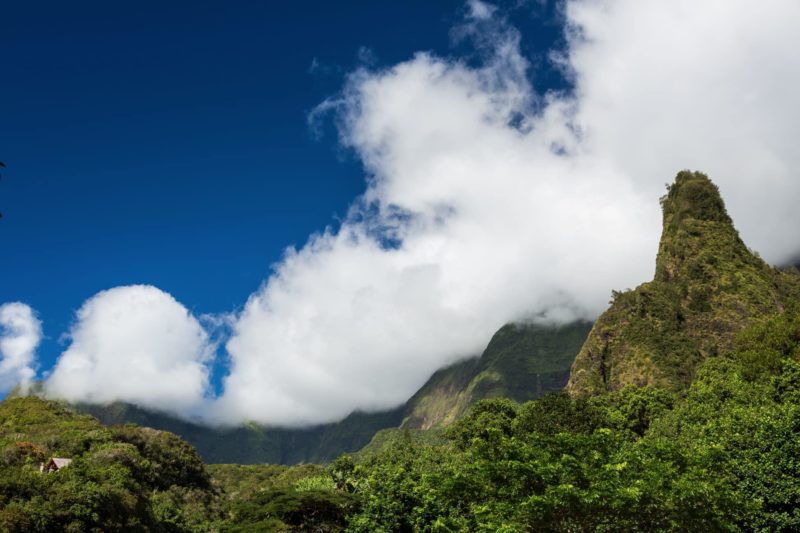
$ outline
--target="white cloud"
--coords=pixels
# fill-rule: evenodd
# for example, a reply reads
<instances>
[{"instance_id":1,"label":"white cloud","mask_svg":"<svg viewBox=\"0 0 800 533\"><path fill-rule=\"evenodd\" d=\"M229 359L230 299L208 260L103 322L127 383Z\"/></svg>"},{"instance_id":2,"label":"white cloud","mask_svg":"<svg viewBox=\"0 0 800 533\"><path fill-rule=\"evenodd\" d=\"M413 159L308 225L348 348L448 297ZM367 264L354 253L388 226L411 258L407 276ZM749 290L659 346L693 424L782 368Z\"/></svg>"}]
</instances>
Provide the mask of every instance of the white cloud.
<instances>
[{"instance_id":1,"label":"white cloud","mask_svg":"<svg viewBox=\"0 0 800 533\"><path fill-rule=\"evenodd\" d=\"M29 386L35 375L36 355L36 349L42 338L41 323L28 305L18 302L14 302L0 305L0 392L7 392L18 384L25 390Z\"/></svg>"},{"instance_id":2,"label":"white cloud","mask_svg":"<svg viewBox=\"0 0 800 533\"><path fill-rule=\"evenodd\" d=\"M184 416L195 414L203 404L209 378L207 364L213 355L213 346L209 344L208 335L195 317L171 296L152 286L136 285L115 288L101 292L86 301L77 313L76 321L70 333L71 344L59 359L45 386L48 395L75 401L103 403L118 400L172 412Z\"/></svg>"},{"instance_id":3,"label":"white cloud","mask_svg":"<svg viewBox=\"0 0 800 533\"><path fill-rule=\"evenodd\" d=\"M773 262L785 262L800 246L796 228L800 227L800 210L795 206L800 198L800 154L795 145L800 127L800 106L795 104L800 86L800 39L795 22L800 19L800 3L790 0L751 2L747 0L644 2L633 0L607 1L574 1L567 4L570 23L581 28L582 39L572 39L570 60L577 77L579 113L577 119L585 134L581 149L613 162L620 174L652 198L661 191L661 184L682 167L706 171L718 184L745 241Z\"/></svg>"},{"instance_id":4,"label":"white cloud","mask_svg":"<svg viewBox=\"0 0 800 533\"><path fill-rule=\"evenodd\" d=\"M478 20L486 20L492 17L492 16L496 11L496 7L480 0L468 0L467 3L469 17Z\"/></svg>"},{"instance_id":5,"label":"white cloud","mask_svg":"<svg viewBox=\"0 0 800 533\"><path fill-rule=\"evenodd\" d=\"M766 2L677 0L666 2L572 0L565 5L569 47L558 56L576 81L573 94L540 94L529 84L529 64L520 52L519 35L489 3L469 1L466 22L455 36L473 39L485 61L482 67L423 53L388 69L355 71L340 96L323 103L312 116L334 111L343 143L358 153L367 172L367 188L339 229L312 236L304 248L290 250L232 323L228 350L232 366L221 397L208 405L207 420L295 425L332 421L356 409L382 409L403 403L436 368L462 357L479 353L492 333L505 322L522 319L561 321L595 316L605 308L611 289L632 287L652 276L661 220L657 199L679 169L706 170L719 185L745 240L772 262L781 262L798 250L800 179L800 152L793 146L800 127L800 108L794 102L800 87L800 35L794 29L800 7L794 0ZM71 345L47 386L56 393L86 400L122 399L185 411L200 404L207 378L204 365L207 340L188 312L164 294L188 333L166 347L164 323L121 297L116 304L110 290L89 301L79 314ZM188 379L163 379L170 372L146 371L130 361L143 352L146 366L162 363ZM100 338L117 338L116 327L126 332L123 341L106 343Z\"/></svg>"},{"instance_id":6,"label":"white cloud","mask_svg":"<svg viewBox=\"0 0 800 533\"><path fill-rule=\"evenodd\" d=\"M338 109L343 142L357 151L369 174L369 188L339 231L315 236L300 252L290 252L266 285L250 298L227 346L233 365L215 414L221 419L243 417L267 423L290 424L322 422L341 418L354 409L390 408L405 401L437 367L480 352L492 333L505 322L518 319L565 320L596 315L607 302L610 289L650 275L659 223L656 198L643 199L604 159L556 156L552 144L576 143L566 125L573 107L555 99L541 118L530 113L537 98L526 78L527 61L519 54L519 34L495 20L467 29L466 35L482 32L479 45L492 44L483 69L423 54L385 71L356 71L339 100L325 102L325 107ZM508 124L519 115L517 128Z\"/></svg>"}]
</instances>

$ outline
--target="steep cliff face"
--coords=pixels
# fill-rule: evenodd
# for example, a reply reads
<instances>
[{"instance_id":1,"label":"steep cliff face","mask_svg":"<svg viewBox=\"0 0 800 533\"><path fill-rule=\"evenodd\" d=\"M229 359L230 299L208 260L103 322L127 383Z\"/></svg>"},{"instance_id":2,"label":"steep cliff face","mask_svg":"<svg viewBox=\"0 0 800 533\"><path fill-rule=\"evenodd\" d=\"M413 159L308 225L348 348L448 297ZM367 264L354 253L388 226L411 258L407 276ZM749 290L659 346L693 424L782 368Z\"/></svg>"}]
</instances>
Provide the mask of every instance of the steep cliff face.
<instances>
[{"instance_id":1,"label":"steep cliff face","mask_svg":"<svg viewBox=\"0 0 800 533\"><path fill-rule=\"evenodd\" d=\"M663 212L663 226L654 279L632 290L614 293L610 308L598 319L573 364L567 388L573 394L597 394L630 384L678 389L689 384L699 361L730 348L734 335L749 323L781 310L786 302L800 297L800 278L795 271L781 271L769 266L743 243L728 214L717 187L703 173L684 171L679 173L661 201Z\"/></svg>"},{"instance_id":2,"label":"steep cliff face","mask_svg":"<svg viewBox=\"0 0 800 533\"><path fill-rule=\"evenodd\" d=\"M465 414L471 405L482 399L494 397L506 397L522 402L540 397L544 393L562 389L566 383L571 365L591 327L590 322L577 322L561 326L554 326L530 324L508 324L496 332L481 357L464 361L435 373L429 380L408 402L403 428L427 429L445 427Z\"/></svg>"}]
</instances>

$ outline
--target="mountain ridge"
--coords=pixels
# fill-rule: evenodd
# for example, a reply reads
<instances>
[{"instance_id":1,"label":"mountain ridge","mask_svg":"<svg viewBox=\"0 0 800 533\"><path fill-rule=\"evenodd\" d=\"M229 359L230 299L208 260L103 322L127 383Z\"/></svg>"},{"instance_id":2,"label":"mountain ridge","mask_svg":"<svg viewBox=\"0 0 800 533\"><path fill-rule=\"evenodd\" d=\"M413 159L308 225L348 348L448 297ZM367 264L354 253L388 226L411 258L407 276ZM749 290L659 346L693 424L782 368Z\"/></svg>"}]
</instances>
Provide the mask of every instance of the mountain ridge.
<instances>
[{"instance_id":1,"label":"mountain ridge","mask_svg":"<svg viewBox=\"0 0 800 533\"><path fill-rule=\"evenodd\" d=\"M562 325L544 325L532 323L518 323L506 324L495 333L480 357L469 359L439 370L409 399L402 427L413 429L428 429L447 426L464 415L471 406L479 400L496 397L507 397L521 403L563 388L567 381L572 362L591 328L591 321L576 321Z\"/></svg>"},{"instance_id":2,"label":"mountain ridge","mask_svg":"<svg viewBox=\"0 0 800 533\"><path fill-rule=\"evenodd\" d=\"M207 463L234 463L243 464L266 463L277 464L326 463L345 453L356 451L368 443L379 430L399 425L403 417L403 407L375 413L354 412L341 421L307 428L289 428L267 427L252 423L229 428L217 428L182 420L167 414L154 411L123 402L115 402L106 405L81 403L72 405L78 412L90 414L108 426L131 423L167 431L180 436L192 444Z\"/></svg>"}]
</instances>

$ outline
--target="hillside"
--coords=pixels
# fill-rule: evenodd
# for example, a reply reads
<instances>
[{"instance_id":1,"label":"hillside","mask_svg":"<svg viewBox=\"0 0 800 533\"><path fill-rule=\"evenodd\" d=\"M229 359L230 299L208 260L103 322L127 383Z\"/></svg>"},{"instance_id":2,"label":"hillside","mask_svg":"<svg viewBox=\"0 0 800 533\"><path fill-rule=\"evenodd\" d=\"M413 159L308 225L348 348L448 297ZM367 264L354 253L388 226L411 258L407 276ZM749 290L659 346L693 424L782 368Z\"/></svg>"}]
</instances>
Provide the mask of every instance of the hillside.
<instances>
[{"instance_id":1,"label":"hillside","mask_svg":"<svg viewBox=\"0 0 800 533\"><path fill-rule=\"evenodd\" d=\"M133 425L106 427L93 417L78 414L63 404L32 397L6 399L0 403L0 531L14 533L47 533L55 531L93 532L128 531L176 533L234 531L342 531L346 516L353 508L353 496L335 490L334 482L324 467L316 465L290 467L274 465L214 465L208 468L189 444L171 433ZM71 460L57 471L46 473L40 471L40 465L54 457Z\"/></svg>"},{"instance_id":2,"label":"hillside","mask_svg":"<svg viewBox=\"0 0 800 533\"><path fill-rule=\"evenodd\" d=\"M590 397L553 393L520 405L502 397L480 401L446 431L407 430L387 439L356 462L345 456L326 466L212 465L206 469L188 444L168 433L130 426L106 428L90 417L80 416L58 404L34 398L6 399L0 406L0 531L228 531L232 532L343 531L788 531L800 528L800 437L800 302L793 301L781 312L745 328L736 337L731 351L703 360L690 387L679 395L663 389L632 386ZM56 455L74 460L58 473L40 474L37 467L41 458Z\"/></svg>"},{"instance_id":3,"label":"hillside","mask_svg":"<svg viewBox=\"0 0 800 533\"><path fill-rule=\"evenodd\" d=\"M425 429L448 426L466 413L475 402L486 398L505 397L521 402L537 398L548 392L561 390L567 382L571 365L592 326L589 322L576 322L562 326L554 326L530 324L508 324L495 333L481 357L463 361L435 373L428 381L408 402L403 427Z\"/></svg>"},{"instance_id":4,"label":"hillside","mask_svg":"<svg viewBox=\"0 0 800 533\"><path fill-rule=\"evenodd\" d=\"M187 530L221 518L221 510L209 476L200 458L191 446L170 433L132 426L105 427L92 417L79 415L59 404L32 397L7 399L0 403L0 531L161 531L168 522L177 530ZM39 465L53 457L71 459L70 465L50 474L39 473Z\"/></svg>"},{"instance_id":5,"label":"hillside","mask_svg":"<svg viewBox=\"0 0 800 533\"><path fill-rule=\"evenodd\" d=\"M689 386L698 365L707 358L731 349L736 333L755 321L783 310L788 301L797 300L800 295L800 278L795 271L782 271L769 266L743 243L728 214L717 187L702 173L682 171L661 200L663 212L663 227L653 281L645 283L633 290L614 292L610 308L597 320L573 365L567 389L574 394L595 394L618 389L629 384L679 389Z\"/></svg>"},{"instance_id":6,"label":"hillside","mask_svg":"<svg viewBox=\"0 0 800 533\"><path fill-rule=\"evenodd\" d=\"M663 389L631 385L593 396L574 396L559 392L519 405L506 399L482 400L445 432L446 443L424 443L413 437L395 440L356 466L343 460L334 463L332 474L345 477L362 506L347 519L352 531L796 531L800 526L800 319L797 301L788 302L787 311L753 323L735 336L732 349L700 362L693 383L680 394Z\"/></svg>"}]
</instances>

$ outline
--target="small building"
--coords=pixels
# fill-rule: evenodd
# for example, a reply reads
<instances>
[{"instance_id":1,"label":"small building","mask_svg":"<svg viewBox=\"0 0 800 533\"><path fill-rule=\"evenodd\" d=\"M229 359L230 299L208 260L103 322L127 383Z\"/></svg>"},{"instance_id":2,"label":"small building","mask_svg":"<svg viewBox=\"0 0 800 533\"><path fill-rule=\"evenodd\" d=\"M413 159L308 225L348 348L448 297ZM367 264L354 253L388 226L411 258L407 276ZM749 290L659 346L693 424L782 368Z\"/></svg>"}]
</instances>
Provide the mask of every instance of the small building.
<instances>
[{"instance_id":1,"label":"small building","mask_svg":"<svg viewBox=\"0 0 800 533\"><path fill-rule=\"evenodd\" d=\"M48 461L40 465L40 472L45 473L49 473L57 471L67 466L71 463L72 459L66 458L61 458L53 457Z\"/></svg>"}]
</instances>

